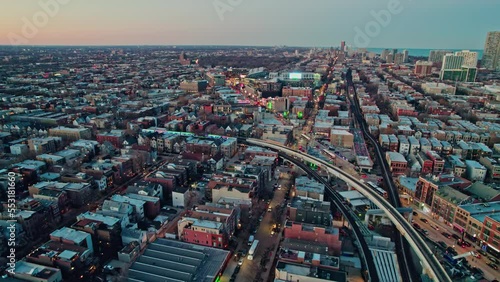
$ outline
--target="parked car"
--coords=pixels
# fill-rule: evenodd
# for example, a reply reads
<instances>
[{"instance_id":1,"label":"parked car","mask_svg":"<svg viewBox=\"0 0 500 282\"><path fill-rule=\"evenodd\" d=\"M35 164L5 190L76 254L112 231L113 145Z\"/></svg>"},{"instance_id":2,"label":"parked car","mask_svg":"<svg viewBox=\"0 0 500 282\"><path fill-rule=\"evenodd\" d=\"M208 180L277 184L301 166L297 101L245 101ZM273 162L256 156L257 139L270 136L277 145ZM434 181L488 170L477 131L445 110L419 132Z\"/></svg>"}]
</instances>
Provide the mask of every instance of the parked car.
<instances>
[{"instance_id":1,"label":"parked car","mask_svg":"<svg viewBox=\"0 0 500 282\"><path fill-rule=\"evenodd\" d=\"M499 260L491 256L489 258L490 261L496 264L499 264Z\"/></svg>"},{"instance_id":2,"label":"parked car","mask_svg":"<svg viewBox=\"0 0 500 282\"><path fill-rule=\"evenodd\" d=\"M456 234L452 234L451 237L457 240L461 239L460 238L460 236Z\"/></svg>"},{"instance_id":3,"label":"parked car","mask_svg":"<svg viewBox=\"0 0 500 282\"><path fill-rule=\"evenodd\" d=\"M431 225L432 228L436 230L439 230L439 227L436 225Z\"/></svg>"},{"instance_id":4,"label":"parked car","mask_svg":"<svg viewBox=\"0 0 500 282\"><path fill-rule=\"evenodd\" d=\"M420 220L425 223L428 223L428 220L424 218L421 218Z\"/></svg>"},{"instance_id":5,"label":"parked car","mask_svg":"<svg viewBox=\"0 0 500 282\"><path fill-rule=\"evenodd\" d=\"M446 252L450 253L454 255L457 255L458 254L456 250L451 247L448 247L446 250Z\"/></svg>"},{"instance_id":6,"label":"parked car","mask_svg":"<svg viewBox=\"0 0 500 282\"><path fill-rule=\"evenodd\" d=\"M446 232L442 232L441 234L447 238L451 238L453 236L451 235L450 234Z\"/></svg>"},{"instance_id":7,"label":"parked car","mask_svg":"<svg viewBox=\"0 0 500 282\"><path fill-rule=\"evenodd\" d=\"M488 255L484 250L480 249L478 250L477 251L477 252L484 256L487 256Z\"/></svg>"},{"instance_id":8,"label":"parked car","mask_svg":"<svg viewBox=\"0 0 500 282\"><path fill-rule=\"evenodd\" d=\"M418 216L418 213L414 211L413 210L413 214L412 212L413 216Z\"/></svg>"},{"instance_id":9,"label":"parked car","mask_svg":"<svg viewBox=\"0 0 500 282\"><path fill-rule=\"evenodd\" d=\"M420 227L417 223L413 223L413 227L418 230L420 229Z\"/></svg>"},{"instance_id":10,"label":"parked car","mask_svg":"<svg viewBox=\"0 0 500 282\"><path fill-rule=\"evenodd\" d=\"M438 241L437 244L445 249L447 248L447 244L446 243L442 241Z\"/></svg>"},{"instance_id":11,"label":"parked car","mask_svg":"<svg viewBox=\"0 0 500 282\"><path fill-rule=\"evenodd\" d=\"M238 262L238 266L241 266L243 264L244 260L244 258L240 258Z\"/></svg>"},{"instance_id":12,"label":"parked car","mask_svg":"<svg viewBox=\"0 0 500 282\"><path fill-rule=\"evenodd\" d=\"M496 270L498 270L498 267L495 263L489 262L488 261L487 265Z\"/></svg>"}]
</instances>

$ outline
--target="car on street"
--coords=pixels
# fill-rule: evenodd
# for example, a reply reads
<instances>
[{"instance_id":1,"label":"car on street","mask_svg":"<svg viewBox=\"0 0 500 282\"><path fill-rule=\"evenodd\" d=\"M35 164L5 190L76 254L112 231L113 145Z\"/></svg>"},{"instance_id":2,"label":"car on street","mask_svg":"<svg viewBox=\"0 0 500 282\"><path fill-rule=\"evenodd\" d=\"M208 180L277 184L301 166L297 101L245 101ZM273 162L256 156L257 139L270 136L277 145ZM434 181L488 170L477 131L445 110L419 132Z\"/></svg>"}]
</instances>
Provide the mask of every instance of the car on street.
<instances>
[{"instance_id":1,"label":"car on street","mask_svg":"<svg viewBox=\"0 0 500 282\"><path fill-rule=\"evenodd\" d=\"M456 234L452 234L451 237L457 240L461 239L460 238L460 236Z\"/></svg>"},{"instance_id":2,"label":"car on street","mask_svg":"<svg viewBox=\"0 0 500 282\"><path fill-rule=\"evenodd\" d=\"M233 273L234 274L240 273L239 272L241 268L241 265L237 265Z\"/></svg>"},{"instance_id":3,"label":"car on street","mask_svg":"<svg viewBox=\"0 0 500 282\"><path fill-rule=\"evenodd\" d=\"M439 230L439 227L436 225L431 225L432 228L436 230Z\"/></svg>"},{"instance_id":4,"label":"car on street","mask_svg":"<svg viewBox=\"0 0 500 282\"><path fill-rule=\"evenodd\" d=\"M473 245L469 242L464 240L463 242L462 240L462 245L464 246L465 244L466 247L470 247Z\"/></svg>"},{"instance_id":5,"label":"car on street","mask_svg":"<svg viewBox=\"0 0 500 282\"><path fill-rule=\"evenodd\" d=\"M458 254L456 250L454 248L450 247L449 246L446 250L446 252L450 253L454 255L457 255Z\"/></svg>"},{"instance_id":6,"label":"car on street","mask_svg":"<svg viewBox=\"0 0 500 282\"><path fill-rule=\"evenodd\" d=\"M242 255L242 257L246 257L247 253L247 251L248 250L244 249L240 251Z\"/></svg>"},{"instance_id":7,"label":"car on street","mask_svg":"<svg viewBox=\"0 0 500 282\"><path fill-rule=\"evenodd\" d=\"M495 263L489 262L488 261L487 265L496 270L498 270L498 267Z\"/></svg>"},{"instance_id":8,"label":"car on street","mask_svg":"<svg viewBox=\"0 0 500 282\"><path fill-rule=\"evenodd\" d=\"M269 212L273 211L272 210L272 207L270 205L267 210Z\"/></svg>"},{"instance_id":9,"label":"car on street","mask_svg":"<svg viewBox=\"0 0 500 282\"><path fill-rule=\"evenodd\" d=\"M472 254L475 258L480 259L481 259L481 255L478 253L473 251Z\"/></svg>"},{"instance_id":10,"label":"car on street","mask_svg":"<svg viewBox=\"0 0 500 282\"><path fill-rule=\"evenodd\" d=\"M264 219L263 218L261 215L259 218L259 222L260 222Z\"/></svg>"},{"instance_id":11,"label":"car on street","mask_svg":"<svg viewBox=\"0 0 500 282\"><path fill-rule=\"evenodd\" d=\"M240 267L243 263L244 262L244 258L240 258L238 262L238 264Z\"/></svg>"},{"instance_id":12,"label":"car on street","mask_svg":"<svg viewBox=\"0 0 500 282\"><path fill-rule=\"evenodd\" d=\"M499 262L499 260L491 256L489 258L490 261L496 264L500 263Z\"/></svg>"},{"instance_id":13,"label":"car on street","mask_svg":"<svg viewBox=\"0 0 500 282\"><path fill-rule=\"evenodd\" d=\"M478 253L484 256L487 256L489 254L485 253L487 252L481 249L480 249L476 251L478 252Z\"/></svg>"},{"instance_id":14,"label":"car on street","mask_svg":"<svg viewBox=\"0 0 500 282\"><path fill-rule=\"evenodd\" d=\"M420 225L416 223L413 223L413 227L418 230L420 229Z\"/></svg>"},{"instance_id":15,"label":"car on street","mask_svg":"<svg viewBox=\"0 0 500 282\"><path fill-rule=\"evenodd\" d=\"M412 216L418 216L418 213L414 211L412 214L414 215Z\"/></svg>"},{"instance_id":16,"label":"car on street","mask_svg":"<svg viewBox=\"0 0 500 282\"><path fill-rule=\"evenodd\" d=\"M438 241L437 244L445 249L447 248L447 244L446 243L442 241Z\"/></svg>"},{"instance_id":17,"label":"car on street","mask_svg":"<svg viewBox=\"0 0 500 282\"><path fill-rule=\"evenodd\" d=\"M429 233L426 229L421 229L420 232L427 236Z\"/></svg>"},{"instance_id":18,"label":"car on street","mask_svg":"<svg viewBox=\"0 0 500 282\"><path fill-rule=\"evenodd\" d=\"M424 218L421 218L420 220L425 223L428 223L428 220Z\"/></svg>"},{"instance_id":19,"label":"car on street","mask_svg":"<svg viewBox=\"0 0 500 282\"><path fill-rule=\"evenodd\" d=\"M451 235L450 234L446 232L442 232L441 234L447 238L451 238L453 236Z\"/></svg>"}]
</instances>

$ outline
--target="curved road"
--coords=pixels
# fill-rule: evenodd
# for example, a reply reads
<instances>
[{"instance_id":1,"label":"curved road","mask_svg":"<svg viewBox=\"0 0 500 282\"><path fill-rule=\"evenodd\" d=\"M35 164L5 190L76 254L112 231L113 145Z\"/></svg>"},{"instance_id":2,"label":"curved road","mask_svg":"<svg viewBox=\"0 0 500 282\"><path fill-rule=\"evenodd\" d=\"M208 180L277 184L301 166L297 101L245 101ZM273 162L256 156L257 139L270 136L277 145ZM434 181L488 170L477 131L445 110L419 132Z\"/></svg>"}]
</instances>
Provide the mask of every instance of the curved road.
<instances>
[{"instance_id":1,"label":"curved road","mask_svg":"<svg viewBox=\"0 0 500 282\"><path fill-rule=\"evenodd\" d=\"M356 117L359 126L363 132L365 137L366 135L376 150L377 157L376 160L381 169L383 178L388 188L391 202L392 205L397 208L401 206L398 192L393 181L392 176L389 172L388 165L384 157L378 141L374 138L368 130L366 123L362 115L356 88L352 81L352 77L345 74L348 82L346 91L350 95L349 86L351 86L354 94L353 101L353 112ZM404 241L404 240L400 233L395 233L395 239L396 249L403 254L398 256L399 264L401 268L401 274L403 278L403 281L412 281L410 271L415 271L408 260L411 260L410 252L408 243Z\"/></svg>"},{"instance_id":2,"label":"curved road","mask_svg":"<svg viewBox=\"0 0 500 282\"><path fill-rule=\"evenodd\" d=\"M361 249L360 248L362 259L364 260L364 264L368 271L369 278L368 281L375 282L380 281L376 269L373 258L365 239L356 223L356 221L345 205L343 204L341 196L333 188L328 182L315 171L314 171L302 162L294 158L287 155L288 154L279 153L279 156L290 161L299 167L307 173L315 178L319 182L325 185L325 190L330 199L338 208L346 218L349 223L352 227L356 238L360 245Z\"/></svg>"},{"instance_id":3,"label":"curved road","mask_svg":"<svg viewBox=\"0 0 500 282\"><path fill-rule=\"evenodd\" d=\"M247 142L253 145L269 148L298 159L302 161L312 162L327 168L331 173L356 189L376 205L385 211L390 220L395 224L399 231L408 241L420 259L427 274L436 282L446 282L451 280L446 272L438 260L425 242L401 214L388 202L364 183L348 174L342 170L322 160L291 149L284 146L268 143L262 140L254 139L246 139Z\"/></svg>"}]
</instances>

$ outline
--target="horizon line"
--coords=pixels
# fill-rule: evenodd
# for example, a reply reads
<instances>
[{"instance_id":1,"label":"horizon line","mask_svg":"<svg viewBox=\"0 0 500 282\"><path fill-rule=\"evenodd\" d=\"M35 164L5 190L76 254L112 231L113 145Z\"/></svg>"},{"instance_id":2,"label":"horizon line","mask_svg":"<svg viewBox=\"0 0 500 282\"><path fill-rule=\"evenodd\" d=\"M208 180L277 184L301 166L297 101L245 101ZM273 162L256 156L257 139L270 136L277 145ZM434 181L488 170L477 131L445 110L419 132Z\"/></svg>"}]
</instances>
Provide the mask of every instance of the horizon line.
<instances>
[{"instance_id":1,"label":"horizon line","mask_svg":"<svg viewBox=\"0 0 500 282\"><path fill-rule=\"evenodd\" d=\"M276 47L295 48L336 48L341 46L306 46L284 45L246 45L224 44L74 44L76 45L68 44L48 44L20 45L0 44L0 47L198 47L196 46L203 47L263 47L272 48ZM355 50L362 49L380 49L417 50L463 50L480 51L484 51L484 49L462 48L419 48L397 47L366 47L362 48L350 47Z\"/></svg>"}]
</instances>

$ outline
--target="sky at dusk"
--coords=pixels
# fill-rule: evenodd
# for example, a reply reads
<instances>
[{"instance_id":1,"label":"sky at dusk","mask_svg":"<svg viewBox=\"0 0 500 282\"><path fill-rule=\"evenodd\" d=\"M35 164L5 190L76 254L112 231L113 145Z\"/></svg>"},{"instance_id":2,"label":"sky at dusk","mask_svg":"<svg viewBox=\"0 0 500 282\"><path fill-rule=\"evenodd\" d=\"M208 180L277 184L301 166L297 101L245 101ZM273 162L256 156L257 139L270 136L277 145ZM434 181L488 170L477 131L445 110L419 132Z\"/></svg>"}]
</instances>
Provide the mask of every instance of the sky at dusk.
<instances>
[{"instance_id":1,"label":"sky at dusk","mask_svg":"<svg viewBox=\"0 0 500 282\"><path fill-rule=\"evenodd\" d=\"M15 42L25 45L245 45L260 46L264 45L311 46L338 46L342 40L355 47L483 49L487 31L500 30L500 1L496 0L140 0L2 0L0 12L0 45L10 45ZM365 32L367 25L373 27L374 15L381 11L388 11L389 2L397 7L398 13L384 12L392 17L378 29L372 29L363 41L363 46L358 46L357 31ZM43 3L51 3L51 9L43 8Z\"/></svg>"}]
</instances>

